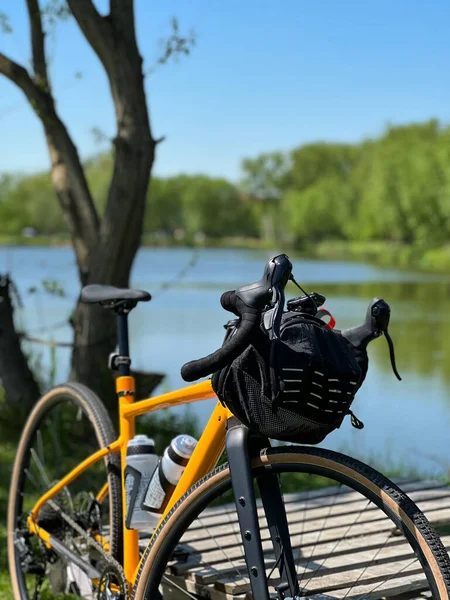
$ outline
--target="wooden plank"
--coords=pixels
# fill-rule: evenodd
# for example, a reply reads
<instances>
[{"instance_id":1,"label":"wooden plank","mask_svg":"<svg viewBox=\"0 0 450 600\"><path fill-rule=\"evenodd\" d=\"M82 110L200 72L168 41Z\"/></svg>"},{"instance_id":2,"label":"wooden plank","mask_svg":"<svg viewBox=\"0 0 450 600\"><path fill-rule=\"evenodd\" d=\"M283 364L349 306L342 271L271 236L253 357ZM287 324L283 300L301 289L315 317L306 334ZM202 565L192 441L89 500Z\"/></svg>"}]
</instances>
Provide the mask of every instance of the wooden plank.
<instances>
[{"instance_id":1,"label":"wooden plank","mask_svg":"<svg viewBox=\"0 0 450 600\"><path fill-rule=\"evenodd\" d=\"M299 573L307 573L311 574L316 570L326 569L328 573L342 570L352 565L368 566L375 557L379 562L407 557L412 555L412 551L408 543L402 538L398 539L392 538L387 540L385 536L378 536L375 544L370 536L349 541L344 550L340 552L335 552L335 545L329 545L326 553L316 554L312 557L306 556L297 548L293 549L294 557ZM243 556L238 560L234 560L232 566L229 561L209 567L205 565L187 570L186 577L206 585L215 581L227 573L234 574L238 570L245 572L246 564ZM269 571L275 565L275 558L272 553L264 557L266 566ZM382 554L378 552L383 547Z\"/></svg>"},{"instance_id":2,"label":"wooden plank","mask_svg":"<svg viewBox=\"0 0 450 600\"><path fill-rule=\"evenodd\" d=\"M385 521L393 528L392 522L374 505L370 505L364 512L356 511L349 513L335 515L327 513L331 512L329 508L324 508L315 513L316 518L309 521L303 518L303 513L288 515L289 529L292 535L302 534L307 538L308 534L318 533L322 536L329 530L333 530L340 527L345 531L345 527L355 523L354 527L363 524L372 524L372 529L375 533L380 526L384 531L387 527ZM187 532L182 539L182 543L191 544L196 551L204 553L211 551L215 551L219 548L228 548L240 543L239 526L237 520L230 520L225 531L220 527L208 528L203 529L204 535L203 539L199 539L198 534L194 538ZM450 521L450 503L445 498L422 502L422 507L429 520L434 523L441 523ZM260 528L263 541L270 537L265 520L260 520Z\"/></svg>"},{"instance_id":3,"label":"wooden plank","mask_svg":"<svg viewBox=\"0 0 450 600\"><path fill-rule=\"evenodd\" d=\"M291 541L294 549L301 547L302 554L307 557L313 550L316 557L322 558L329 551L340 555L348 550L354 552L357 548L365 545L372 549L371 540L377 535L377 542L384 543L388 535L395 530L392 524L386 517L382 523L377 523L375 530L372 523L358 523L352 526L351 530L352 536L346 537L349 533L349 524L330 530L301 534L291 535ZM214 574L223 570L228 563L228 569L234 568L230 562L236 564L243 556L242 546L235 545L223 550L216 549L215 555L201 554L196 555L198 564L202 563L205 569L211 569L210 577L214 579ZM263 551L269 556L273 551L272 544L267 531L267 539L263 540ZM403 537L393 537L390 543L394 545L402 542ZM447 522L450 518L450 509L447 509L445 518ZM185 570L182 564L177 567L180 573ZM192 562L187 566L191 568ZM210 556L215 560L209 560Z\"/></svg>"},{"instance_id":4,"label":"wooden plank","mask_svg":"<svg viewBox=\"0 0 450 600\"><path fill-rule=\"evenodd\" d=\"M166 594L169 600L186 600L186 595L185 590L193 594L207 593L209 595L203 597L209 597L210 591L205 589L202 589L194 584L187 585L183 578L171 575L167 575L163 583L163 587L164 595L163 593L164 600L166 600Z\"/></svg>"},{"instance_id":5,"label":"wooden plank","mask_svg":"<svg viewBox=\"0 0 450 600\"><path fill-rule=\"evenodd\" d=\"M356 588L363 586L367 589L374 588L373 591L389 583L392 578L399 580L406 578L407 582L413 579L420 580L421 585L411 589L426 589L427 585L425 576L418 559L409 559L396 562L389 566L393 570L382 570L379 566L372 569L366 569L362 567L347 571L330 574L326 572L322 572L316 577L302 581L302 589L308 596L318 593L324 594L333 593L342 589L349 589L361 579L360 585L355 585ZM236 594L250 591L250 584L247 576L240 579L230 578L219 579L215 583L215 588L230 594ZM399 593L407 589L402 586L403 589L387 588L391 593L395 591ZM277 585L279 580L275 579Z\"/></svg>"},{"instance_id":6,"label":"wooden plank","mask_svg":"<svg viewBox=\"0 0 450 600\"><path fill-rule=\"evenodd\" d=\"M291 505L287 511L289 524L303 522L308 531L322 525L322 520L325 516L328 522L335 517L344 516L349 519L364 508L367 515L370 510L381 515L380 510L373 504L359 494L357 498L347 504L326 504L318 506L304 503ZM203 517L196 520L196 525L192 530L191 526L183 537L183 541L187 543L191 540L198 540L199 530L206 531L213 527L214 538L218 539L222 536L229 536L231 526L238 531L238 519L235 510L226 514L228 519L220 524ZM450 506L450 490L444 489L442 490L431 490L417 493L415 501L420 507L423 512L434 510L440 506L444 508ZM258 512L261 529L266 526L265 516L262 508Z\"/></svg>"},{"instance_id":7,"label":"wooden plank","mask_svg":"<svg viewBox=\"0 0 450 600\"><path fill-rule=\"evenodd\" d=\"M375 544L369 553L364 545L359 547L355 553L355 544L347 544L345 560L335 554L327 555L320 559L314 554L314 562L310 562L306 557L299 558L298 552L294 553L299 573L310 578L326 573L327 579L326 583L321 582L321 587L346 583L353 581L366 569L368 574L373 576L373 568L368 569L375 558L378 571L376 575L386 577L386 572L397 572L405 565L401 562L403 558L407 563L414 559L410 546L400 538L400 544L395 540L384 547L381 553L376 550L381 547ZM244 577L241 581L241 587L235 577L230 578L229 587L220 587L227 578L220 577L220 573L216 572L213 577L205 577L199 572L187 572L187 578L199 584L207 585L218 579L219 585L219 590L228 594L234 592L235 594L248 588L248 582ZM245 562L243 558L239 563L234 563L233 574L237 567L243 574L245 570ZM450 535L442 538L446 546L450 548ZM266 563L267 569L270 570L275 561L273 556L270 561ZM383 544L385 540L376 540ZM345 574L350 568L350 574ZM246 582L242 588L242 581Z\"/></svg>"},{"instance_id":8,"label":"wooden plank","mask_svg":"<svg viewBox=\"0 0 450 600\"><path fill-rule=\"evenodd\" d=\"M331 497L334 506L338 507L343 504L361 501L361 494L352 490L345 486L340 487L333 487L292 494L285 494L284 499L287 513L298 510L306 506L329 506ZM189 528L193 531L211 525L218 526L221 524L227 525L229 518L229 514L235 515L236 511L234 503L230 503L216 508L209 508L204 511L202 518L203 525L196 520ZM421 499L415 493L430 492L427 496L432 497L431 491L441 489L444 495L450 493L450 488L442 483L434 481L417 481L405 485L402 489L406 493L416 502ZM259 499L257 502L258 516L263 516L263 509Z\"/></svg>"},{"instance_id":9,"label":"wooden plank","mask_svg":"<svg viewBox=\"0 0 450 600\"><path fill-rule=\"evenodd\" d=\"M389 548L404 546L409 547L402 537L391 537L386 544L386 534L363 536L338 542L328 543L314 548L314 562L321 561L333 555L335 560L343 560L343 556L349 554L356 555L361 552L374 552L385 544ZM230 572L232 568L229 560L225 560L221 563L215 563L211 565L204 563L194 568L189 564L185 570L183 565L180 570L177 566L175 571L180 574L184 572L188 571L186 576L191 579L195 579L201 583L208 584L214 581L223 573ZM299 548L294 547L293 552L297 565L305 565L308 561L309 555L304 555ZM240 557L233 560L234 568L240 569L245 568L245 560L242 552ZM272 547L265 555L265 561L269 568L275 563ZM199 555L198 559L200 562L201 558Z\"/></svg>"},{"instance_id":10,"label":"wooden plank","mask_svg":"<svg viewBox=\"0 0 450 600\"><path fill-rule=\"evenodd\" d=\"M326 595L337 600L341 599L356 600L363 598L370 600L375 600L392 596L396 597L401 594L416 592L428 588L428 584L422 571L416 570L401 573L384 582L371 581L362 583L354 587L344 587L339 589L325 590L320 590L320 596ZM316 599L319 593L314 593L308 598Z\"/></svg>"},{"instance_id":11,"label":"wooden plank","mask_svg":"<svg viewBox=\"0 0 450 600\"><path fill-rule=\"evenodd\" d=\"M334 542L344 539L365 535L373 535L377 533L394 531L394 526L391 521L386 518L383 521L372 523L359 522L354 524L346 524L322 531L302 532L301 527L290 528L293 547L300 546L305 550L313 545L321 545L328 542ZM445 511L436 511L436 516L433 512L430 515L435 523L442 519L441 523L450 521L450 508ZM267 528L261 532L263 537L263 547L268 550L270 549L270 538ZM232 558L241 554L240 547L238 553L232 551L232 545L227 553ZM209 561L205 555L205 560Z\"/></svg>"},{"instance_id":12,"label":"wooden plank","mask_svg":"<svg viewBox=\"0 0 450 600\"><path fill-rule=\"evenodd\" d=\"M345 565L345 571L333 570L333 561L336 557L329 557L326 569L319 564L312 565L309 574L313 576L306 588L308 592L313 594L312 598L319 598L319 593L335 598L357 598L367 594L369 598L378 598L382 596L402 594L411 594L411 590L425 589L427 584L419 563L411 554L411 550L407 544L402 544L409 549L409 555L404 558L403 549L399 546L388 549L384 555L378 558L376 565L367 568L371 563L360 562L349 566ZM193 581L185 581L186 588L189 592L199 594L212 600L245 600L245 592L249 590L249 583L247 578L228 580L224 578L217 582L213 588L210 584L205 586ZM412 594L416 600L428 600L428 593L419 599L418 594ZM450 546L450 536L446 536L443 540L448 549ZM359 583L352 591L348 584L358 583L358 577L362 577ZM303 585L308 582L304 580Z\"/></svg>"},{"instance_id":13,"label":"wooden plank","mask_svg":"<svg viewBox=\"0 0 450 600\"><path fill-rule=\"evenodd\" d=\"M432 481L414 481L404 485L403 490L408 493L413 500L423 509L420 502L432 497L440 497L444 498L448 493L450 496L450 488L440 482ZM231 521L237 523L237 518L234 504L226 504L226 512L221 509L224 507L208 508L204 512L200 523L197 519L189 528L189 532L193 532L210 525L218 526L218 522L213 519L217 511L221 512L222 520L226 520L227 527ZM314 500L314 508L322 506L328 506L330 497L335 494L336 488L324 488L326 489L312 491L313 495L310 500ZM359 493L353 491L343 487L340 496L339 500L335 501L336 511L338 513L340 505L360 502L364 502ZM305 499L307 495L306 491L301 493L286 495L291 499L286 504L287 513L295 512L306 506L310 506L311 502L300 502L296 499ZM150 540L151 533L141 532L139 543L142 552L144 551ZM259 502L258 514L263 518L263 510ZM198 538L198 533L188 533L194 539ZM418 486L425 486L422 488Z\"/></svg>"},{"instance_id":14,"label":"wooden plank","mask_svg":"<svg viewBox=\"0 0 450 600\"><path fill-rule=\"evenodd\" d=\"M329 486L329 487L307 490L285 494L284 497L286 503L297 502L304 500L310 500L335 494L336 486ZM416 479L401 478L392 480L405 491L409 490L414 491L418 489L429 489L443 487L447 485L437 480L424 480ZM234 502L206 509L216 517L223 513L234 509ZM352 489L346 486L339 486L343 494L350 492L355 493ZM261 506L260 500L257 500L257 504Z\"/></svg>"},{"instance_id":15,"label":"wooden plank","mask_svg":"<svg viewBox=\"0 0 450 600\"><path fill-rule=\"evenodd\" d=\"M351 564L352 554L348 555L349 565L345 565L345 569L322 568L321 564L317 563L312 564L301 580L301 585L308 595L333 593L333 597L341 598L346 597L352 598L361 595L360 589L364 588L364 594L372 592L370 597L377 597L375 591L381 591L381 595L402 593L413 590L426 589L428 585L422 568L418 560L409 548L409 555L405 557L403 552L398 552L398 547L387 551L385 556L378 557L375 564L370 560L374 557L368 557L368 560ZM248 576L238 579L229 577L217 580L213 586L218 590L230 594L244 593L250 589ZM443 540L445 547L450 549L450 536L446 536ZM336 593L344 589L348 595ZM359 584L355 586L355 592L351 591L352 584ZM408 583L413 581L415 585L410 588ZM334 562L331 556L329 565Z\"/></svg>"}]
</instances>

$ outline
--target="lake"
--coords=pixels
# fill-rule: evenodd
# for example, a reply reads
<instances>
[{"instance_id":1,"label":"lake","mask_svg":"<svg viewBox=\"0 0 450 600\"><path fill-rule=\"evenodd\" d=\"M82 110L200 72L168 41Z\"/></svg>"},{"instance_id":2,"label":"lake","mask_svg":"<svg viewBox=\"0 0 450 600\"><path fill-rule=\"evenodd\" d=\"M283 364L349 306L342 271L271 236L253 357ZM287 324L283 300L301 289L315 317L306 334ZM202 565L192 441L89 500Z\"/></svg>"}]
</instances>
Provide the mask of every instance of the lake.
<instances>
[{"instance_id":1,"label":"lake","mask_svg":"<svg viewBox=\"0 0 450 600\"><path fill-rule=\"evenodd\" d=\"M391 371L387 344L383 338L373 342L369 348L370 364L368 376L352 407L357 417L366 424L362 431L353 429L347 417L340 429L329 436L322 445L347 452L382 468L398 467L431 475L447 473L450 462L450 316L450 277L379 268L365 264L297 259L291 254L296 279L309 291L323 293L327 298L326 306L336 318L338 329L362 323L369 301L375 296L383 297L392 307L390 332L395 343L397 364L404 381L398 382ZM139 251L132 273L132 286L149 290L154 296L150 303L140 305L131 313L130 324L132 365L138 369L165 372L166 378L158 391L164 391L184 385L179 373L182 363L211 352L221 345L224 333L222 326L229 318L219 304L221 292L259 279L270 252L223 249L166 249L144 248ZM71 328L66 325L52 329L67 318L77 298L79 287L73 252L68 248L0 248L0 270L11 272L25 307L16 311L17 324L35 337L71 342ZM51 360L50 350L42 345L26 343L42 376L46 377ZM67 375L70 356L69 349L58 349L56 382L62 382ZM205 423L214 405L214 400L190 405L201 425ZM44 292L42 284L44 280L58 282L65 291L61 298ZM298 295L291 283L287 290L287 297Z\"/></svg>"}]
</instances>

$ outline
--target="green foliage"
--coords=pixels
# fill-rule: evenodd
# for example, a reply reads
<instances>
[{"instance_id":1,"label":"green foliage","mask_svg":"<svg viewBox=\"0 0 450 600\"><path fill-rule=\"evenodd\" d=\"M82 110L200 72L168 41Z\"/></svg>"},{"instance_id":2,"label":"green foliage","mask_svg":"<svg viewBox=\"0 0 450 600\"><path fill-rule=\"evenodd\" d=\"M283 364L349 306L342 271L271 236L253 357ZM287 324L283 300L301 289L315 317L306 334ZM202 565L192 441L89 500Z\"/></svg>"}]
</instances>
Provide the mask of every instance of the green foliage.
<instances>
[{"instance_id":1,"label":"green foliage","mask_svg":"<svg viewBox=\"0 0 450 600\"><path fill-rule=\"evenodd\" d=\"M173 60L178 61L180 57L189 56L196 43L196 35L195 31L191 30L185 35L181 34L177 17L172 17L170 23L171 33L165 38L160 40L160 52L158 57L152 67L146 70L146 74L149 75L153 74L158 67L166 64Z\"/></svg>"},{"instance_id":2,"label":"green foliage","mask_svg":"<svg viewBox=\"0 0 450 600\"><path fill-rule=\"evenodd\" d=\"M42 290L43 291L51 295L58 297L65 297L66 293L64 288L58 281L54 280L43 280L41 283L41 289L37 286L33 286L28 289L28 294L33 294L38 292Z\"/></svg>"},{"instance_id":3,"label":"green foliage","mask_svg":"<svg viewBox=\"0 0 450 600\"><path fill-rule=\"evenodd\" d=\"M148 234L156 233L168 237L178 236L189 243L199 232L208 238L234 237L238 236L258 237L258 226L253 204L237 187L226 180L204 176L193 176L181 175L173 178L153 178L148 193L148 203L144 224L144 232ZM20 235L24 227L34 227L40 235L52 235L63 233L66 229L63 215L51 183L50 175L43 173L23 178L4 175L0 180L0 234ZM106 153L89 160L85 165L87 179L96 205L101 215L104 211L107 201L113 165L111 155Z\"/></svg>"},{"instance_id":4,"label":"green foliage","mask_svg":"<svg viewBox=\"0 0 450 600\"><path fill-rule=\"evenodd\" d=\"M50 29L54 27L59 21L65 21L70 17L71 13L69 8L65 0L47 0L47 2L43 5L41 10L46 26Z\"/></svg>"},{"instance_id":5,"label":"green foliage","mask_svg":"<svg viewBox=\"0 0 450 600\"><path fill-rule=\"evenodd\" d=\"M170 410L163 410L156 413L150 413L140 418L136 421L136 433L144 433L151 436L154 440L158 453L162 453L169 444L173 438L180 434L185 434L190 435L199 440L201 433L195 413L188 406L182 414L177 414Z\"/></svg>"},{"instance_id":6,"label":"green foliage","mask_svg":"<svg viewBox=\"0 0 450 600\"><path fill-rule=\"evenodd\" d=\"M279 151L274 153L262 154L255 159L244 159L241 166L244 174L242 185L244 190L251 196L263 201L279 200L288 183L288 178L292 171L289 157Z\"/></svg>"},{"instance_id":7,"label":"green foliage","mask_svg":"<svg viewBox=\"0 0 450 600\"><path fill-rule=\"evenodd\" d=\"M24 227L32 227L44 234L53 234L64 230L65 226L62 212L60 208L48 173L43 173L30 177L12 179L4 176L0 181L0 208L1 232L12 234L19 234Z\"/></svg>"},{"instance_id":8,"label":"green foliage","mask_svg":"<svg viewBox=\"0 0 450 600\"><path fill-rule=\"evenodd\" d=\"M259 218L271 213L274 220L272 228L276 242L293 242L297 247L311 249L311 244L322 240L371 241L387 241L410 246L424 252L441 246L447 242L450 232L450 128L440 126L436 120L424 123L398 127L389 127L381 138L352 145L345 144L315 143L296 148L289 153L263 154L255 159L243 161L243 187L264 206ZM429 260L435 265L439 260L439 256L430 255Z\"/></svg>"},{"instance_id":9,"label":"green foliage","mask_svg":"<svg viewBox=\"0 0 450 600\"><path fill-rule=\"evenodd\" d=\"M192 30L186 35L184 36L180 34L179 24L176 17L172 17L171 22L171 34L164 42L164 49L158 61L159 64L165 64L172 58L177 58L181 55L189 55L192 49L195 45L196 39L195 34Z\"/></svg>"},{"instance_id":10,"label":"green foliage","mask_svg":"<svg viewBox=\"0 0 450 600\"><path fill-rule=\"evenodd\" d=\"M153 178L148 193L148 204L144 224L145 239L157 243L254 244L256 240L261 246L292 245L313 254L335 246L339 254L344 243L351 254L357 247L377 260L383 257L376 244L393 249L394 264L416 266L438 270L447 268L450 260L447 244L450 236L450 129L432 120L425 123L388 128L382 137L357 144L319 143L305 145L288 152L266 153L242 163L242 180L238 186L224 179L198 175L180 175L168 178ZM19 236L25 227L34 227L40 235L60 236L65 230L64 220L47 172L28 177L0 175L0 236ZM111 153L103 153L85 162L86 175L98 210L102 214L106 205L113 168ZM354 258L362 258L356 250Z\"/></svg>"}]
</instances>

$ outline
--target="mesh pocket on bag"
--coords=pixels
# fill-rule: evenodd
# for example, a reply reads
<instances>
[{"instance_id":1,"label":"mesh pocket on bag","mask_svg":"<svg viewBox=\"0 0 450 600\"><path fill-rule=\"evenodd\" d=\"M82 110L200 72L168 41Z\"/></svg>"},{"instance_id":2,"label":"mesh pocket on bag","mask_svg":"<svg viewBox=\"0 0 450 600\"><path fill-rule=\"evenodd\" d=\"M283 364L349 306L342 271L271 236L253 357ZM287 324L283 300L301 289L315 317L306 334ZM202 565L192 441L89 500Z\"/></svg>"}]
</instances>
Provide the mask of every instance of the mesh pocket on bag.
<instances>
[{"instance_id":1,"label":"mesh pocket on bag","mask_svg":"<svg viewBox=\"0 0 450 600\"><path fill-rule=\"evenodd\" d=\"M230 366L214 375L212 381L213 387L219 398L242 422L252 429L270 438L293 442L315 444L320 442L332 431L341 425L343 419L346 415L363 378L362 370L345 341L340 335L314 323L298 318L291 319L282 330L281 339L261 344L261 339L246 349Z\"/></svg>"}]
</instances>

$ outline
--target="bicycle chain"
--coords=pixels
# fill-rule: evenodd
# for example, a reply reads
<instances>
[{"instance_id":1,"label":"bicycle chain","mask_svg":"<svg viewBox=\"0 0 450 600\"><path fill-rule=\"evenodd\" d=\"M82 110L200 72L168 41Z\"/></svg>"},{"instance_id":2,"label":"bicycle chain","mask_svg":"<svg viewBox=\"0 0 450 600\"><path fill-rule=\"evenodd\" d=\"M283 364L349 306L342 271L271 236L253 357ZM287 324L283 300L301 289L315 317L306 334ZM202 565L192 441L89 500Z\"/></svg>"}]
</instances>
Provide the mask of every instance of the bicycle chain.
<instances>
[{"instance_id":1,"label":"bicycle chain","mask_svg":"<svg viewBox=\"0 0 450 600\"><path fill-rule=\"evenodd\" d=\"M52 509L57 511L66 522L80 535L86 540L88 544L99 552L104 560L110 565L116 569L122 580L123 589L128 589L128 583L126 579L124 571L120 563L104 550L103 546L97 542L75 521L60 508L53 500L49 500L48 503L52 508Z\"/></svg>"}]
</instances>

